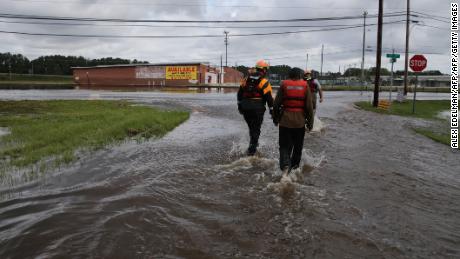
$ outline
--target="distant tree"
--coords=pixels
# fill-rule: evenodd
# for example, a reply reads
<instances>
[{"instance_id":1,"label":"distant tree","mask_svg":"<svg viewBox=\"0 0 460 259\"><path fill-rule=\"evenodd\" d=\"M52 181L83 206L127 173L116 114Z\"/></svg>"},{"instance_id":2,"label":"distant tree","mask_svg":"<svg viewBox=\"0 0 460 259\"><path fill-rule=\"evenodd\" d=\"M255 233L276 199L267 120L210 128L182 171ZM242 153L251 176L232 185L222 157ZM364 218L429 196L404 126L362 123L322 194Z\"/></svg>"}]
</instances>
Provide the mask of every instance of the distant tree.
<instances>
[{"instance_id":1,"label":"distant tree","mask_svg":"<svg viewBox=\"0 0 460 259\"><path fill-rule=\"evenodd\" d=\"M345 71L344 76L347 77L360 77L361 75L361 69L359 68L349 68Z\"/></svg>"},{"instance_id":2,"label":"distant tree","mask_svg":"<svg viewBox=\"0 0 460 259\"><path fill-rule=\"evenodd\" d=\"M247 76L249 72L248 73L249 67L243 66L244 65L240 65L234 68L245 75L243 76Z\"/></svg>"},{"instance_id":3,"label":"distant tree","mask_svg":"<svg viewBox=\"0 0 460 259\"><path fill-rule=\"evenodd\" d=\"M270 66L268 72L270 74L277 74L281 80L288 78L289 70L290 72L291 67L287 65L277 65L275 66Z\"/></svg>"},{"instance_id":4,"label":"distant tree","mask_svg":"<svg viewBox=\"0 0 460 259\"><path fill-rule=\"evenodd\" d=\"M438 70L428 70L426 71L425 71L417 73L410 71L407 73L410 75L417 75L415 74L422 75L444 75ZM395 72L395 75L400 76L404 76L404 70L399 70Z\"/></svg>"},{"instance_id":5,"label":"distant tree","mask_svg":"<svg viewBox=\"0 0 460 259\"><path fill-rule=\"evenodd\" d=\"M27 58L20 54L2 53L0 53L0 73L28 73L30 62Z\"/></svg>"},{"instance_id":6,"label":"distant tree","mask_svg":"<svg viewBox=\"0 0 460 259\"><path fill-rule=\"evenodd\" d=\"M380 73L380 75L385 75L383 76L391 75L391 73L388 69L384 68L381 68ZM376 74L376 67L371 67L369 70L368 74L371 76L377 75Z\"/></svg>"}]
</instances>

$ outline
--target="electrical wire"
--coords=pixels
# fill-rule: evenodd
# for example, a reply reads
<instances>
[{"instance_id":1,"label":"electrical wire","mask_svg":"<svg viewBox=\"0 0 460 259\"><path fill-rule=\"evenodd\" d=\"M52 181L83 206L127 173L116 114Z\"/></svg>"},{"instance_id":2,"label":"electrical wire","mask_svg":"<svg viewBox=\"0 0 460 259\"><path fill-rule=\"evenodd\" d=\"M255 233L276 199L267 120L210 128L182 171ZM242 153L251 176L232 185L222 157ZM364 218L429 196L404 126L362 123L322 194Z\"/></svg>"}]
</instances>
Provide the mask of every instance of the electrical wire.
<instances>
[{"instance_id":1,"label":"electrical wire","mask_svg":"<svg viewBox=\"0 0 460 259\"><path fill-rule=\"evenodd\" d=\"M220 38L224 36L220 35L211 34L203 35L107 35L85 34L69 34L47 33L34 33L30 32L8 31L0 30L0 33L9 34L14 34L32 36L43 36L66 37L89 38L116 38L137 39L154 39L152 38L161 39L190 38ZM257 33L237 34L231 34L230 37L243 37L256 36L279 35L294 34L316 32L334 31L350 29L359 28L364 26L362 25L351 26L338 28L321 29L313 30L289 31L281 32ZM401 21L387 22L386 24L405 22L402 19ZM377 24L368 24L365 26L374 26Z\"/></svg>"},{"instance_id":2,"label":"electrical wire","mask_svg":"<svg viewBox=\"0 0 460 259\"><path fill-rule=\"evenodd\" d=\"M348 25L340 24L318 25L283 25L261 26L216 26L194 25L160 25L138 24L102 24L80 23L71 23L49 22L37 22L15 21L10 21L0 20L0 23L15 24L41 25L62 26L83 26L106 27L137 27L160 28L206 28L229 29L260 29L283 28L318 28L337 27L341 27L361 25L362 24L352 24Z\"/></svg>"},{"instance_id":3,"label":"electrical wire","mask_svg":"<svg viewBox=\"0 0 460 259\"><path fill-rule=\"evenodd\" d=\"M450 21L450 18L448 17L435 15L421 12L415 11L411 11L411 13L413 13L426 16L431 17L439 18L441 19L445 19L446 21Z\"/></svg>"},{"instance_id":4,"label":"electrical wire","mask_svg":"<svg viewBox=\"0 0 460 259\"><path fill-rule=\"evenodd\" d=\"M299 22L322 21L330 21L345 20L362 19L362 15L354 16L325 17L313 18L304 18L282 19L273 19L251 20L166 20L144 19L131 19L109 18L101 18L79 17L68 17L50 16L28 15L0 13L0 18L16 19L39 20L68 21L74 21L107 22L115 22L120 23L124 22L139 23L276 23ZM404 14L400 12L395 13L391 13L384 16L386 17L395 17L404 16ZM377 15L368 15L367 18L377 18Z\"/></svg>"}]
</instances>

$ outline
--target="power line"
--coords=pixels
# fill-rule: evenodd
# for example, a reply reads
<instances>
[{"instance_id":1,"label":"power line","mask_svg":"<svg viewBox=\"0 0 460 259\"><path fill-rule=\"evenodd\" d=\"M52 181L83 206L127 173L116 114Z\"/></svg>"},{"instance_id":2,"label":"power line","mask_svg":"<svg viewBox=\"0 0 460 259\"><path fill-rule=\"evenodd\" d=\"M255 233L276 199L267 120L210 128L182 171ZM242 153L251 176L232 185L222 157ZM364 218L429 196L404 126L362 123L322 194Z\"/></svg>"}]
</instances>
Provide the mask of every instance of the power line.
<instances>
[{"instance_id":1,"label":"power line","mask_svg":"<svg viewBox=\"0 0 460 259\"><path fill-rule=\"evenodd\" d=\"M107 27L137 27L160 28L205 28L228 29L234 29L232 28L241 29L260 29L283 28L319 28L338 27L355 26L361 24L351 24L347 25L341 24L317 25L282 25L260 26L217 26L195 25L161 25L139 24L112 24L78 23L52 22L38 22L16 21L10 21L0 20L0 23L15 24L41 25L60 26L84 26Z\"/></svg>"},{"instance_id":2,"label":"power line","mask_svg":"<svg viewBox=\"0 0 460 259\"><path fill-rule=\"evenodd\" d=\"M430 17L434 17L447 20L448 21L450 21L450 18L448 17L435 15L421 12L416 11L412 11L412 13L414 13Z\"/></svg>"},{"instance_id":3,"label":"power line","mask_svg":"<svg viewBox=\"0 0 460 259\"><path fill-rule=\"evenodd\" d=\"M163 1L168 3L151 3L154 1L150 0L149 2L138 2L130 1L121 3L117 2L111 2L110 5L138 6L167 6L190 7L203 7L226 8L252 8L275 9L316 9L321 10L323 9L328 10L332 9L329 6L325 7L297 5L287 6L277 6L279 5L272 6L251 4L237 5L217 5L204 1L180 1L180 3L172 3L167 0ZM41 3L64 4L82 4L86 1L81 2L76 0L77 1L63 0L11 0L12 2L17 3L22 3L26 4L35 3ZM334 9L345 10L363 10L363 7L335 7L334 5ZM86 2L90 2L91 5L107 5L107 1L101 2L92 2L88 0ZM397 10L406 10L403 8L388 8L384 11ZM367 8L367 10L379 10L376 8ZM430 15L432 13L430 9ZM157 2L162 2L161 0Z\"/></svg>"},{"instance_id":4,"label":"power line","mask_svg":"<svg viewBox=\"0 0 460 259\"><path fill-rule=\"evenodd\" d=\"M410 16L416 17L420 17L420 18L433 20L445 23L450 23L450 21L446 20L441 19L428 15L420 14L413 14Z\"/></svg>"},{"instance_id":5,"label":"power line","mask_svg":"<svg viewBox=\"0 0 460 259\"><path fill-rule=\"evenodd\" d=\"M247 20L166 20L144 19L131 19L109 18L100 18L78 17L68 17L50 16L28 15L0 13L0 18L17 19L40 20L68 21L79 21L102 22L120 22L143 23L263 23L298 22L321 21L351 20L356 19L361 19L361 16L350 16L330 17L308 18L280 19ZM403 15L400 13L391 13L386 15L386 17L396 17ZM370 18L376 18L376 15L370 15Z\"/></svg>"},{"instance_id":6,"label":"power line","mask_svg":"<svg viewBox=\"0 0 460 259\"><path fill-rule=\"evenodd\" d=\"M222 37L222 35L215 35L211 34L203 35L108 35L86 34L69 34L47 33L36 33L28 32L10 31L6 31L0 30L0 33L33 36L42 36L65 37L90 38L121 38L132 39L136 38L141 39L152 38L163 39L186 38L215 38ZM280 32L258 33L236 34L232 34L231 37L241 37L258 36L279 35L294 34L316 32L334 31L350 29L359 28L364 25L356 25L352 26L337 28L322 29L312 30L290 31ZM401 23L402 21L387 22L386 24L397 23ZM377 24L370 24L366 26L373 26Z\"/></svg>"},{"instance_id":7,"label":"power line","mask_svg":"<svg viewBox=\"0 0 460 259\"><path fill-rule=\"evenodd\" d=\"M252 8L275 9L316 9L320 10L325 9L329 10L331 8L329 7L307 6L303 5L281 6L276 5L268 6L267 5L241 4L226 5L216 4L209 3L205 1L203 2L196 1L192 2L187 2L181 1L181 3L170 3L169 1L165 1L169 3L133 2L122 2L124 3L117 2L113 2L109 5L135 6L169 6L192 7L203 7L226 8ZM60 0L14 0L13 2L17 3L21 3L21 2L29 4L32 3L42 3L65 4L79 4L83 3L78 1ZM334 7L334 9L349 10L361 10L364 8L358 7ZM91 2L90 5L107 5L107 2ZM398 9L385 9L388 10L400 10Z\"/></svg>"},{"instance_id":8,"label":"power line","mask_svg":"<svg viewBox=\"0 0 460 259\"><path fill-rule=\"evenodd\" d=\"M440 27L427 25L423 24L419 24L419 26L425 27L434 28L442 30L450 31L450 28L442 28Z\"/></svg>"}]
</instances>

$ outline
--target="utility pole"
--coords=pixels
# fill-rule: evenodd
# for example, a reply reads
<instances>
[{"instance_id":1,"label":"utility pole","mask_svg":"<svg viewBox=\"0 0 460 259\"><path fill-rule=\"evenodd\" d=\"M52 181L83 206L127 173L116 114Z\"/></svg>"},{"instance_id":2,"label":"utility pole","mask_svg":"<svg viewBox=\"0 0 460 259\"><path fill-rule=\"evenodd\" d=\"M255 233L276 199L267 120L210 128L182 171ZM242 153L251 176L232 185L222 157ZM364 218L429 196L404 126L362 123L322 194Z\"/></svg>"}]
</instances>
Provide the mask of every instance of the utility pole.
<instances>
[{"instance_id":1,"label":"utility pole","mask_svg":"<svg viewBox=\"0 0 460 259\"><path fill-rule=\"evenodd\" d=\"M364 83L364 71L365 55L365 51L366 33L366 17L368 13L367 11L364 11L363 16L364 21L363 23L364 27L363 32L363 43L362 54L361 71L361 84L363 87Z\"/></svg>"},{"instance_id":2,"label":"utility pole","mask_svg":"<svg viewBox=\"0 0 460 259\"><path fill-rule=\"evenodd\" d=\"M405 56L405 61L404 80L404 95L407 96L408 90L408 67L409 57L408 59L409 53L409 33L410 13L410 0L407 0L407 4L406 21L406 37Z\"/></svg>"},{"instance_id":3,"label":"utility pole","mask_svg":"<svg viewBox=\"0 0 460 259\"><path fill-rule=\"evenodd\" d=\"M305 68L307 71L308 67L308 63L309 55L307 52L306 57L306 66Z\"/></svg>"},{"instance_id":4,"label":"utility pole","mask_svg":"<svg viewBox=\"0 0 460 259\"><path fill-rule=\"evenodd\" d=\"M223 81L223 58L221 54L220 59L220 82L222 85Z\"/></svg>"},{"instance_id":5,"label":"utility pole","mask_svg":"<svg viewBox=\"0 0 460 259\"><path fill-rule=\"evenodd\" d=\"M229 44L228 40L228 36L229 32L228 31L224 31L225 37L224 44L225 42L225 52L226 50L225 54L226 52L225 57L225 67L227 67L228 63L227 64L228 60L228 44Z\"/></svg>"},{"instance_id":6,"label":"utility pole","mask_svg":"<svg viewBox=\"0 0 460 259\"><path fill-rule=\"evenodd\" d=\"M394 57L395 51L393 47L392 51L393 57L391 59L391 78L390 95L391 93L391 89L393 86L393 82L394 84L393 79L394 81L393 76L394 78L393 74L394 62L397 60Z\"/></svg>"},{"instance_id":7,"label":"utility pole","mask_svg":"<svg viewBox=\"0 0 460 259\"><path fill-rule=\"evenodd\" d=\"M321 78L322 76L323 78L323 68L324 52L324 44L321 44L321 69L319 73Z\"/></svg>"},{"instance_id":8,"label":"utility pole","mask_svg":"<svg viewBox=\"0 0 460 259\"><path fill-rule=\"evenodd\" d=\"M323 71L322 73L323 69L323 62L324 48L324 44L322 44L321 59L321 64L320 77L324 76L323 75Z\"/></svg>"},{"instance_id":9,"label":"utility pole","mask_svg":"<svg viewBox=\"0 0 460 259\"><path fill-rule=\"evenodd\" d=\"M381 62L382 40L383 10L383 0L379 0L379 5L378 22L378 26L377 47L377 54L376 71L375 82L374 93L373 106L376 107L378 106L379 98L379 88L380 80Z\"/></svg>"},{"instance_id":10,"label":"utility pole","mask_svg":"<svg viewBox=\"0 0 460 259\"><path fill-rule=\"evenodd\" d=\"M11 55L8 60L8 66L9 80L11 81L12 80L11 67Z\"/></svg>"}]
</instances>

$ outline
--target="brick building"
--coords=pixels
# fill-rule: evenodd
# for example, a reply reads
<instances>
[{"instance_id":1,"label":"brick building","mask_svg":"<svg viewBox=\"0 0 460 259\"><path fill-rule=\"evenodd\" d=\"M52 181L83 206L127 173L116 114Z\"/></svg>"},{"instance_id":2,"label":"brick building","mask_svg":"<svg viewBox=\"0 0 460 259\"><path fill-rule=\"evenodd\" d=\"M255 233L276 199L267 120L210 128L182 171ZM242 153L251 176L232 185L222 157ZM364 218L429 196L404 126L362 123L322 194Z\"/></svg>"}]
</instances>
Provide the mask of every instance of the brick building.
<instances>
[{"instance_id":1,"label":"brick building","mask_svg":"<svg viewBox=\"0 0 460 259\"><path fill-rule=\"evenodd\" d=\"M238 84L243 77L242 73L230 67L224 68L223 77L220 68L213 67L206 63L166 63L164 64L139 64L113 65L89 67L76 67L72 68L74 81L80 88L109 88L113 87L120 88L144 88L167 87L190 87L203 86L220 83L227 84Z\"/></svg>"}]
</instances>

